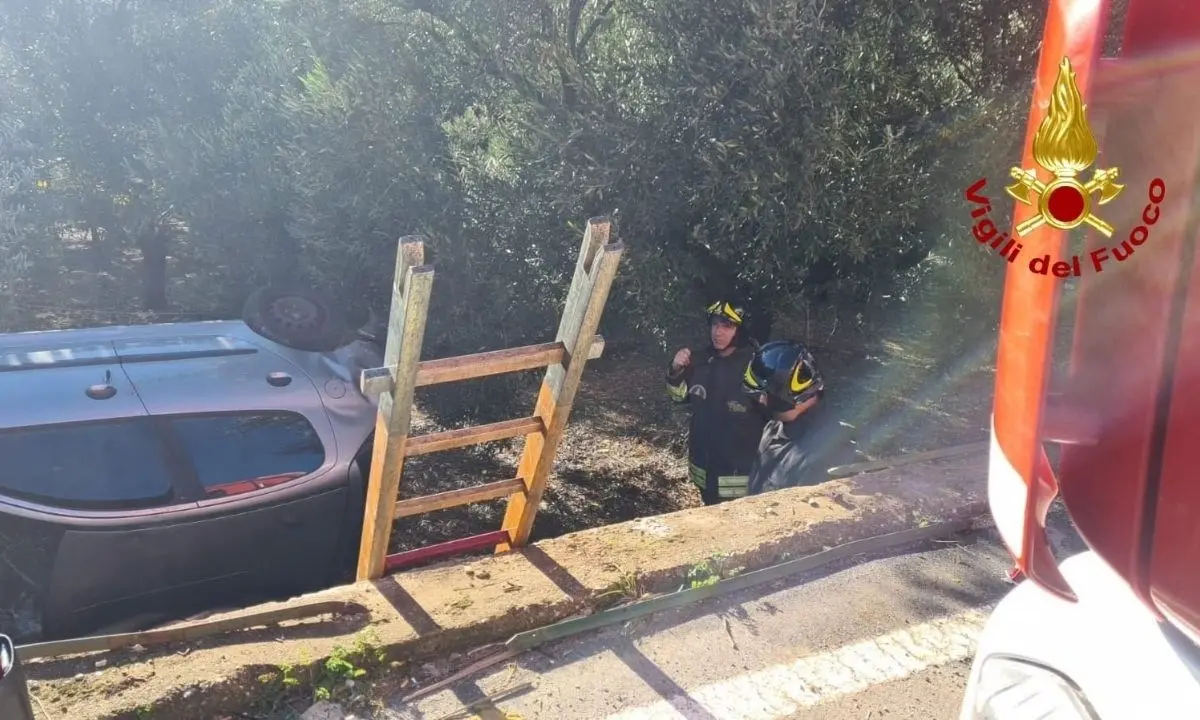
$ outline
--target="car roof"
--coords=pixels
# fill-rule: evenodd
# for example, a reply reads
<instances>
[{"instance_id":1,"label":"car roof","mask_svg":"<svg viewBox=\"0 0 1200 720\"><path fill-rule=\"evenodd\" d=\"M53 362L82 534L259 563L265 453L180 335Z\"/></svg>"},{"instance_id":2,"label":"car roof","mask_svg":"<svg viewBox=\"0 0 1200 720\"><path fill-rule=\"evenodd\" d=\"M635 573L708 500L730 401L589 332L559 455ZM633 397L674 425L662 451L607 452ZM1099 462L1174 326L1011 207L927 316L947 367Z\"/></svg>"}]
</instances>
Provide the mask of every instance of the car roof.
<instances>
[{"instance_id":1,"label":"car roof","mask_svg":"<svg viewBox=\"0 0 1200 720\"><path fill-rule=\"evenodd\" d=\"M319 412L321 401L319 389L327 383L330 366L315 361L321 354L291 350L259 336L239 320L90 328L0 335L0 428L183 412L193 413L245 410L286 409ZM110 384L118 391L111 397L98 399L88 393L90 387ZM271 374L285 374L292 379L287 384L268 381Z\"/></svg>"}]
</instances>

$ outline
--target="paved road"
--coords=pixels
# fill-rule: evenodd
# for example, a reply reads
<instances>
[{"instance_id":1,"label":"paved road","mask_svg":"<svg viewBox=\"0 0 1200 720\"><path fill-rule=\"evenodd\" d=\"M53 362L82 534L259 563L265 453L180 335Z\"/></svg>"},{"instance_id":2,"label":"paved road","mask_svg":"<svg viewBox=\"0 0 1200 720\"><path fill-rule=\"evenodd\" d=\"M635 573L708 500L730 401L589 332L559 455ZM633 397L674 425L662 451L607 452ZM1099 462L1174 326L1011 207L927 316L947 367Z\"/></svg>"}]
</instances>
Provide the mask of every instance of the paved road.
<instances>
[{"instance_id":1,"label":"paved road","mask_svg":"<svg viewBox=\"0 0 1200 720\"><path fill-rule=\"evenodd\" d=\"M990 608L1011 586L1005 578L1010 559L989 530L830 570L706 601L555 643L523 655L516 663L495 669L408 707L394 707L386 716L395 720L436 720L519 717L525 720L644 720L652 718L699 720L952 720L956 715L977 633ZM1053 522L1063 557L1082 549L1064 517ZM516 692L488 706L462 711L473 702L515 688Z\"/></svg>"}]
</instances>

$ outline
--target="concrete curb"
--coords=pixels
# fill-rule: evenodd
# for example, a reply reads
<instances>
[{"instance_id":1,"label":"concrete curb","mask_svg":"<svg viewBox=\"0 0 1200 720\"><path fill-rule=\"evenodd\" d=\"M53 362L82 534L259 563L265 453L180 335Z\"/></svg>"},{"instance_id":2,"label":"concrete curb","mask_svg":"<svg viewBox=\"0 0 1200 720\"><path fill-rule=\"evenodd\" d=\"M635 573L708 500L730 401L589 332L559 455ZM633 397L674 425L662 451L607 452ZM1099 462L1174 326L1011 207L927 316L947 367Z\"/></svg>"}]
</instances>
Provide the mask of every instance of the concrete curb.
<instances>
[{"instance_id":1,"label":"concrete curb","mask_svg":"<svg viewBox=\"0 0 1200 720\"><path fill-rule=\"evenodd\" d=\"M643 593L676 591L693 568L720 553L725 567L751 571L860 539L929 525L969 520L986 514L986 455L980 454L910 465L810 487L783 490L709 508L699 508L598 528L540 542L514 553L438 564L377 581L336 588L292 601L338 600L346 603L348 613L325 621L302 621L139 652L119 651L32 662L28 669L34 691L54 716L83 720L110 720L134 716L152 706L155 717L204 720L247 707L265 688L256 678L285 664L311 666L324 661L337 647L350 646L359 632L368 629L389 660L420 661L507 639L515 634L612 606L631 590L634 577Z\"/></svg>"}]
</instances>

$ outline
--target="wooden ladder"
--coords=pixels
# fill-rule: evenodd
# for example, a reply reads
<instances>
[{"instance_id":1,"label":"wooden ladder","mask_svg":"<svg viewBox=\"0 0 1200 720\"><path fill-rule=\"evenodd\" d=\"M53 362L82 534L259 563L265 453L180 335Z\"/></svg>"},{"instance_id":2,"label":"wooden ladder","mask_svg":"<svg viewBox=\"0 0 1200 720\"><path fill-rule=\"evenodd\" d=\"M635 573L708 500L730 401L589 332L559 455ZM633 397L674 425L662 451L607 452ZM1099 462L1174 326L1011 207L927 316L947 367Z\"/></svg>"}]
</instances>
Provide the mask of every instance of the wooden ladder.
<instances>
[{"instance_id":1,"label":"wooden ladder","mask_svg":"<svg viewBox=\"0 0 1200 720\"><path fill-rule=\"evenodd\" d=\"M434 270L424 263L424 241L418 236L400 238L383 367L362 371L362 393L379 398L372 462L368 482L357 574L358 580L380 578L383 573L429 559L492 546L500 553L527 543L587 360L601 357L605 340L596 334L624 246L610 239L611 223L607 217L589 218L554 342L420 362ZM410 437L412 406L415 388L526 370L546 367L532 416ZM404 458L521 436L526 440L515 478L413 498L399 499ZM394 520L399 518L500 498L509 498L501 530L402 553L386 555Z\"/></svg>"}]
</instances>

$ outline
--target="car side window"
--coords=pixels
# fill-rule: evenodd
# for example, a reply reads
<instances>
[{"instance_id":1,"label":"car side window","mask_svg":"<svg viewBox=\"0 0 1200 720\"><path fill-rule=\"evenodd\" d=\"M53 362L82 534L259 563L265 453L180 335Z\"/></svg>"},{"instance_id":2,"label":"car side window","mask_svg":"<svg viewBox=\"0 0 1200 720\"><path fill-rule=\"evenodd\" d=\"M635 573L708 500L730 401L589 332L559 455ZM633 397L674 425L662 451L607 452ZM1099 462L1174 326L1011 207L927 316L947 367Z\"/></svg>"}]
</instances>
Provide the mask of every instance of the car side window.
<instances>
[{"instance_id":1,"label":"car side window","mask_svg":"<svg viewBox=\"0 0 1200 720\"><path fill-rule=\"evenodd\" d=\"M161 443L152 426L142 418L69 424L1 431L0 438L0 493L16 498L66 509L99 510L130 510L169 505L174 497L174 488Z\"/></svg>"},{"instance_id":2,"label":"car side window","mask_svg":"<svg viewBox=\"0 0 1200 720\"><path fill-rule=\"evenodd\" d=\"M192 460L199 480L210 498L234 495L280 484L306 475L321 467L325 460L325 450L319 435L304 416L289 412L253 412L173 417L170 422Z\"/></svg>"}]
</instances>

